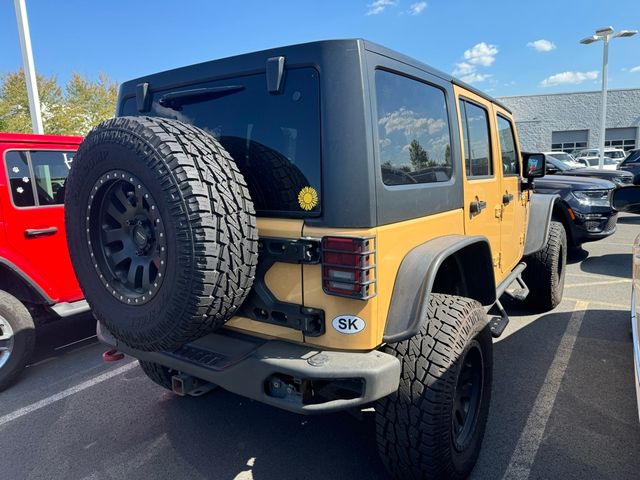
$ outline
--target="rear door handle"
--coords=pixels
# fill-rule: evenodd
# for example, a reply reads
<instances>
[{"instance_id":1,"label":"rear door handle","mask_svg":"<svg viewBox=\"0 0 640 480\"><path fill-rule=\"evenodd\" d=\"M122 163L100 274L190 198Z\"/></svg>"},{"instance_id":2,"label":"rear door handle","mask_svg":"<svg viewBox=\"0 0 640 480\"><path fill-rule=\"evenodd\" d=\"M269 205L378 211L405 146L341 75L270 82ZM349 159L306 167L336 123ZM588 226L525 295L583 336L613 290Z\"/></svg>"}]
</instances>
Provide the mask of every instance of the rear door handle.
<instances>
[{"instance_id":1,"label":"rear door handle","mask_svg":"<svg viewBox=\"0 0 640 480\"><path fill-rule=\"evenodd\" d=\"M512 201L513 201L514 197L513 194L508 193L503 195L502 200L503 204L507 205L508 204Z\"/></svg>"},{"instance_id":2,"label":"rear door handle","mask_svg":"<svg viewBox=\"0 0 640 480\"><path fill-rule=\"evenodd\" d=\"M49 236L53 235L58 232L58 227L47 227L49 228L37 229L27 229L23 232L26 238L33 238L45 236Z\"/></svg>"},{"instance_id":3,"label":"rear door handle","mask_svg":"<svg viewBox=\"0 0 640 480\"><path fill-rule=\"evenodd\" d=\"M478 200L479 201L474 201L470 203L470 212L472 216L480 214L482 210L486 208L487 204L486 205L486 201Z\"/></svg>"}]
</instances>

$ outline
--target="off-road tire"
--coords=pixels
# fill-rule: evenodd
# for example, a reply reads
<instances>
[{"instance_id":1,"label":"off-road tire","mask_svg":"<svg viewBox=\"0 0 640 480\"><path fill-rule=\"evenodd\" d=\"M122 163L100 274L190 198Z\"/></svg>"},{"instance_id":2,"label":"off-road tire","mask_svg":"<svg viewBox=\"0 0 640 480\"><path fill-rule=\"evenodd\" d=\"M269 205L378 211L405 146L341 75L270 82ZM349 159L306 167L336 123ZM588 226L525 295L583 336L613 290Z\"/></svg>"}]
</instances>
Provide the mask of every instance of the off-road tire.
<instances>
[{"instance_id":1,"label":"off-road tire","mask_svg":"<svg viewBox=\"0 0 640 480\"><path fill-rule=\"evenodd\" d=\"M9 293L0 290L0 322L7 322L12 331L13 343L11 352L3 366L0 369L0 392L11 385L15 381L26 365L31 357L35 346L35 326L31 315L28 310L19 300ZM1 340L0 341L0 347L6 344ZM0 331L0 337L2 337L2 331Z\"/></svg>"},{"instance_id":2,"label":"off-road tire","mask_svg":"<svg viewBox=\"0 0 640 480\"><path fill-rule=\"evenodd\" d=\"M458 296L432 294L429 301L428 316L417 335L405 341L385 346L384 351L394 355L400 360L402 369L399 388L396 392L376 402L376 429L379 454L393 478L405 480L411 479L466 478L474 467L482 444L489 408L491 393L493 356L492 341L484 309L477 301ZM478 394L479 404L467 438L462 446L456 447L453 425L454 417L454 401L463 361L470 351L482 353L482 380Z\"/></svg>"},{"instance_id":3,"label":"off-road tire","mask_svg":"<svg viewBox=\"0 0 640 480\"><path fill-rule=\"evenodd\" d=\"M225 149L230 153L235 160L241 172L248 172L245 176L252 199L257 208L265 210L277 210L285 208L295 211L299 208L298 203L298 195L301 189L309 185L309 181L299 168L286 157L274 149L255 141L247 142L245 138L225 136L219 140Z\"/></svg>"},{"instance_id":4,"label":"off-road tire","mask_svg":"<svg viewBox=\"0 0 640 480\"><path fill-rule=\"evenodd\" d=\"M211 135L199 128L175 120L147 117L119 117L102 123L90 132L78 150L66 184L65 217L69 250L78 280L94 314L117 339L134 348L146 351L172 350L223 325L243 302L252 286L257 262L257 233L254 209L245 181L232 158ZM146 191L157 204L157 214L166 234L165 272L154 293L141 305L127 304L109 283L108 273L114 283L116 278L111 272L102 272L94 261L92 239L91 229L102 228L90 221L92 200L101 190L101 178L108 184L107 172L123 172Z\"/></svg>"},{"instance_id":5,"label":"off-road tire","mask_svg":"<svg viewBox=\"0 0 640 480\"><path fill-rule=\"evenodd\" d=\"M141 368L148 378L158 385L168 390L172 390L172 378L173 374L170 369L157 363L139 360L139 363Z\"/></svg>"},{"instance_id":6,"label":"off-road tire","mask_svg":"<svg viewBox=\"0 0 640 480\"><path fill-rule=\"evenodd\" d=\"M551 221L547 242L542 250L524 258L527 266L523 273L523 279L529 289L529 293L524 302L527 307L533 310L541 312L553 309L561 302L563 293L565 277L567 250L567 239L565 230L561 222Z\"/></svg>"}]
</instances>

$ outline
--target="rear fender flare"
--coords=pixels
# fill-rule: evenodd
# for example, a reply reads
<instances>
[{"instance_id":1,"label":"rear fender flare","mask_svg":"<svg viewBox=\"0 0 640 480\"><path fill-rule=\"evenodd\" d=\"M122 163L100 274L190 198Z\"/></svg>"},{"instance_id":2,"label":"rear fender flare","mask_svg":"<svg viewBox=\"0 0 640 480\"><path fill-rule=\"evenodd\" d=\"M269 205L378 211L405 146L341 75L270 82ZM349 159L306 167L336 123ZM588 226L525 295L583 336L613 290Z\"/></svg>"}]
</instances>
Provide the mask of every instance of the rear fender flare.
<instances>
[{"instance_id":1,"label":"rear fender flare","mask_svg":"<svg viewBox=\"0 0 640 480\"><path fill-rule=\"evenodd\" d=\"M491 306L496 301L495 279L490 245L487 239L482 236L447 235L426 242L412 249L404 258L398 271L394 285L391 302L387 316L383 339L384 343L395 343L411 337L417 334L426 318L429 299L436 278L440 268L447 258L454 256L473 259L473 265L465 264L461 273L465 277L468 290L467 295L485 306Z\"/></svg>"}]
</instances>

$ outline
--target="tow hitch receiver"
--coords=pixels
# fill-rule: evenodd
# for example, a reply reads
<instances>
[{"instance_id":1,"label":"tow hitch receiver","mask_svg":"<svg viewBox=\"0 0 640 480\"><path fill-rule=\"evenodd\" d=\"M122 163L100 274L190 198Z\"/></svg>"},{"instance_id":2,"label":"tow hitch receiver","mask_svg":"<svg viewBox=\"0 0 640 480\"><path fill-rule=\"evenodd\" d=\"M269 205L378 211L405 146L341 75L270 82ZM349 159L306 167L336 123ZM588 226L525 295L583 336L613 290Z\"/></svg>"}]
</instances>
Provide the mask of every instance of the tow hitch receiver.
<instances>
[{"instance_id":1,"label":"tow hitch receiver","mask_svg":"<svg viewBox=\"0 0 640 480\"><path fill-rule=\"evenodd\" d=\"M218 386L213 384L183 373L180 373L172 377L172 391L179 396L188 396L186 395L197 397L206 394Z\"/></svg>"}]
</instances>

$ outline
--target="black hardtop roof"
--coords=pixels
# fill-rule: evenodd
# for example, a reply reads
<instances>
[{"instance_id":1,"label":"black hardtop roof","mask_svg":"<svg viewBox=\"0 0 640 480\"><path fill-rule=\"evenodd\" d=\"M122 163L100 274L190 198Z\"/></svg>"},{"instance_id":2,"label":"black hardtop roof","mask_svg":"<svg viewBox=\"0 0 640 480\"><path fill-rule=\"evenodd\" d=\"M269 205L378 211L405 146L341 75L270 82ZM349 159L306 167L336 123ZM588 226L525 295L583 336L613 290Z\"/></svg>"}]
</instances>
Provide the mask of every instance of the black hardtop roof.
<instances>
[{"instance_id":1,"label":"black hardtop roof","mask_svg":"<svg viewBox=\"0 0 640 480\"><path fill-rule=\"evenodd\" d=\"M510 112L512 111L499 101L474 87L426 64L415 59L383 46L364 39L335 39L317 41L274 48L232 56L168 70L136 78L122 83L121 93L132 93L138 83L151 82L160 84L162 88L169 88L192 82L196 78L200 81L219 76L220 72L231 71L247 73L263 71L265 58L280 56L292 58L297 62L309 62L309 57L324 53L333 49L352 49L367 50L393 59L419 69L464 88L496 104Z\"/></svg>"}]
</instances>

